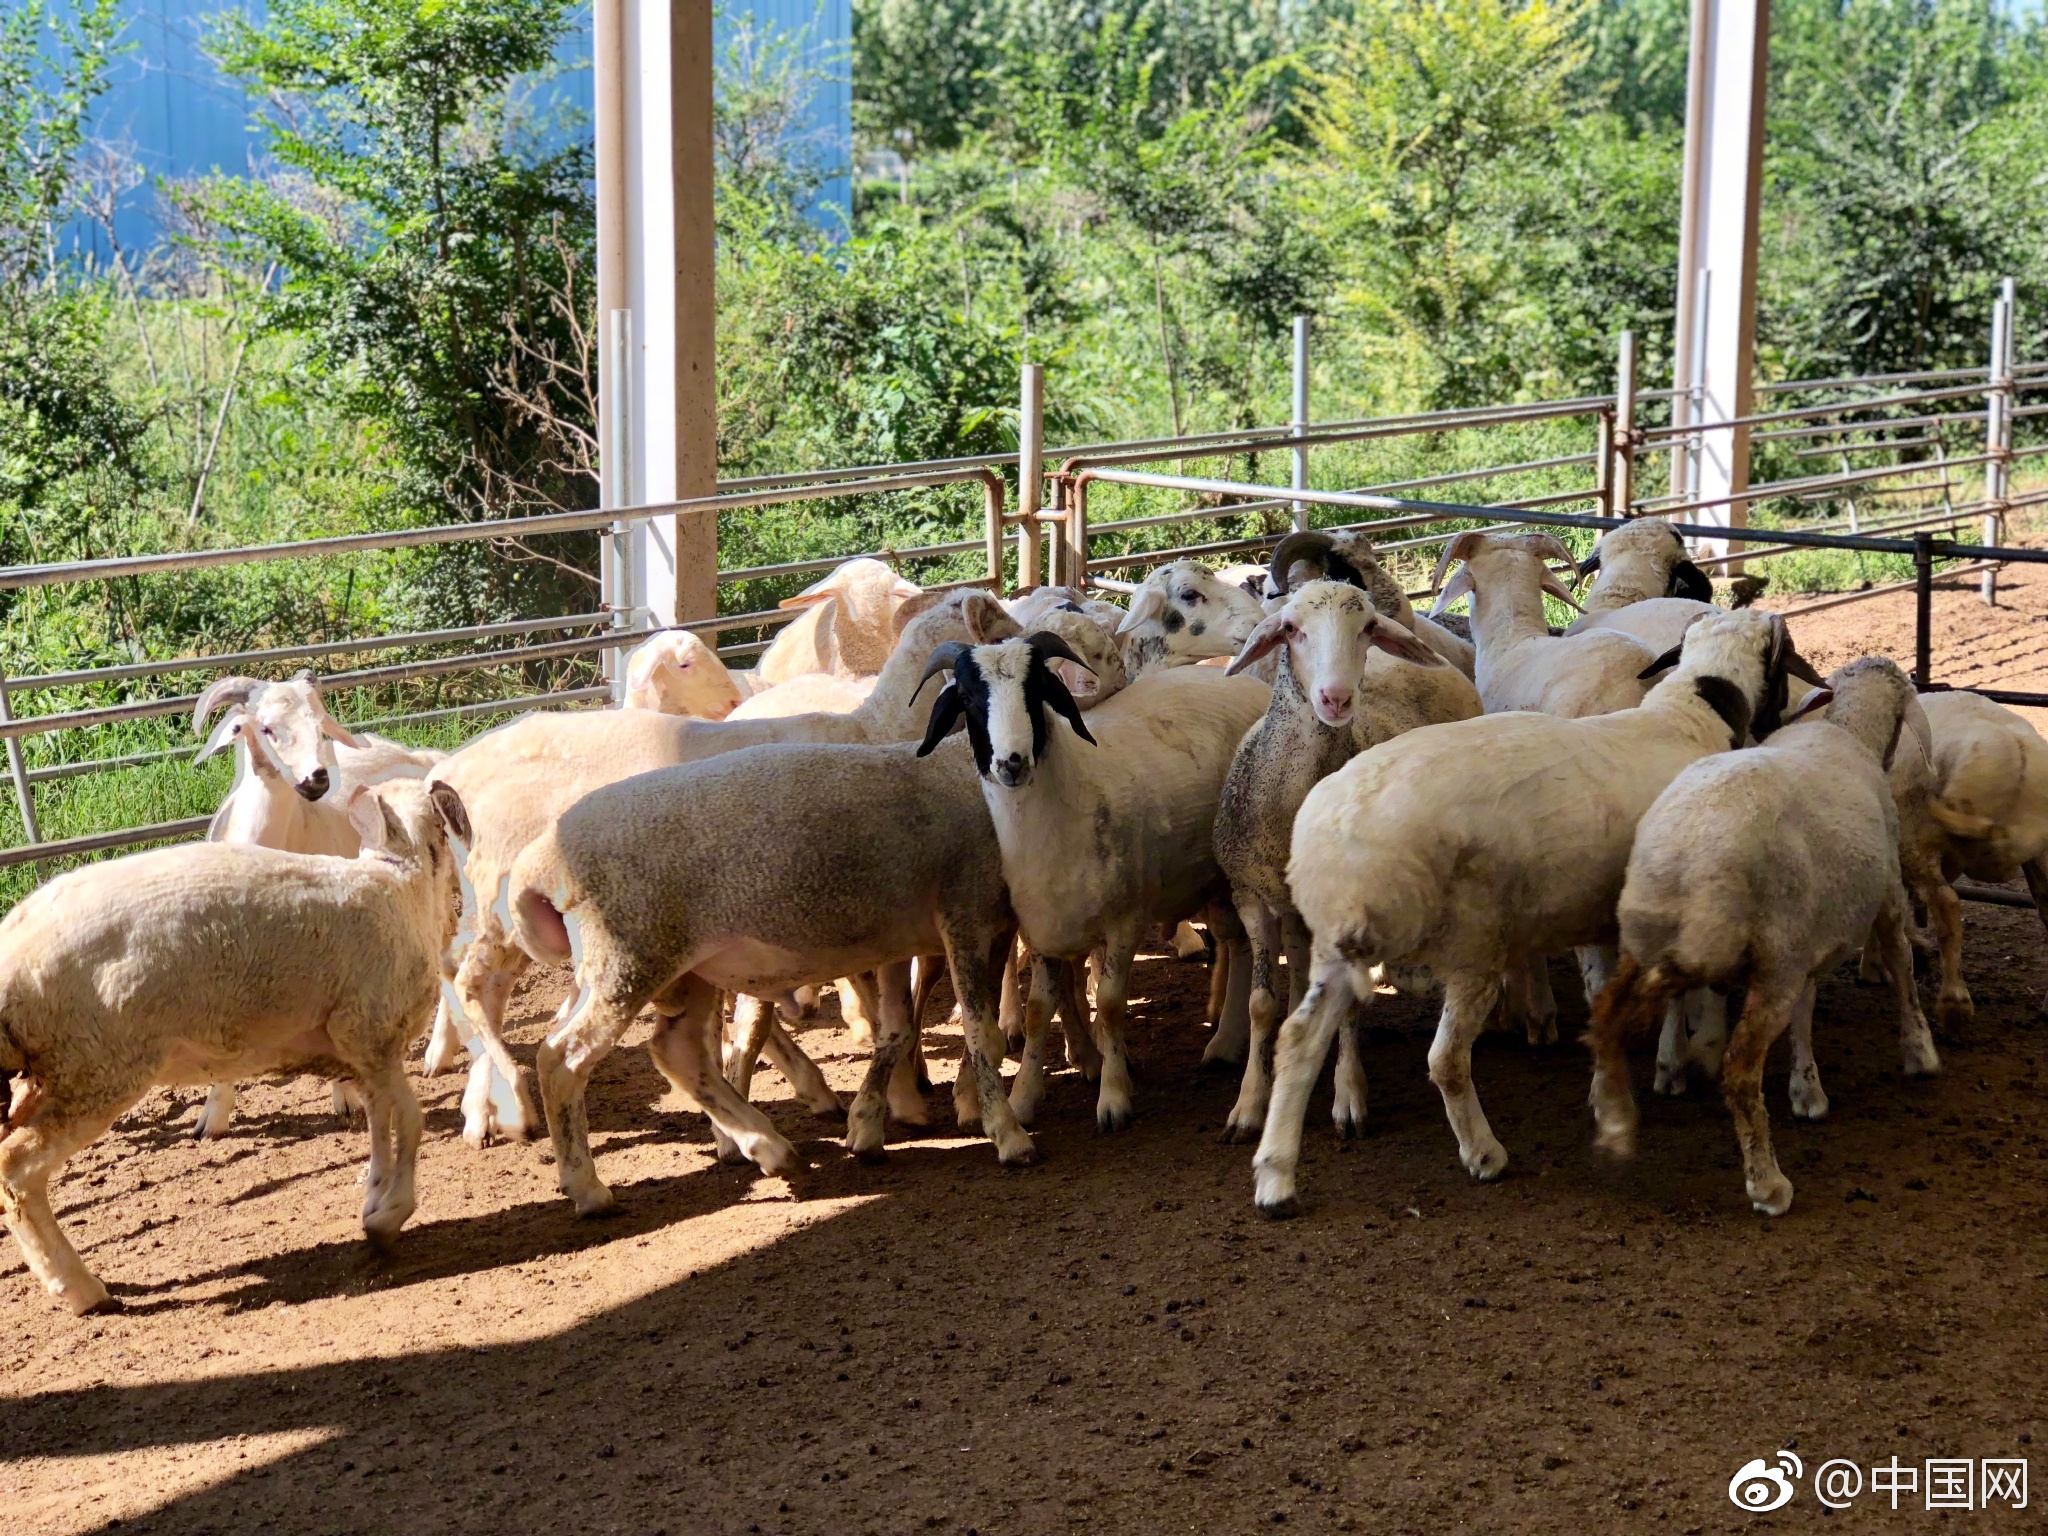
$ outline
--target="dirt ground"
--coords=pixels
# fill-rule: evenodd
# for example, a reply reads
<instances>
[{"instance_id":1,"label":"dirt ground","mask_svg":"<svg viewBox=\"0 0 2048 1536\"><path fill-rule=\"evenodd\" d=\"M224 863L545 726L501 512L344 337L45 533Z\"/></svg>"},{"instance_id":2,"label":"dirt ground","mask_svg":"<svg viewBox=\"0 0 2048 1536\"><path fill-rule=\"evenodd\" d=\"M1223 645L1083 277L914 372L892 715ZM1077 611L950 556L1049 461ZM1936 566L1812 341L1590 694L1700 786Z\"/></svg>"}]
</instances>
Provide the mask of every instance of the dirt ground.
<instances>
[{"instance_id":1,"label":"dirt ground","mask_svg":"<svg viewBox=\"0 0 2048 1536\"><path fill-rule=\"evenodd\" d=\"M636 1048L606 1061L591 1088L592 1141L619 1213L578 1222L537 1146L471 1151L459 1140L458 1078L420 1083L429 1114L417 1214L391 1258L372 1256L355 1226L365 1139L333 1118L325 1086L303 1078L251 1086L224 1141L190 1141L197 1096L156 1095L72 1165L56 1196L60 1217L127 1310L78 1322L59 1312L0 1248L0 1532L848 1532L1305 1529L1437 1533L1821 1528L1809 1483L1776 1515L1738 1511L1729 1480L1752 1457L1920 1466L1929 1457L2025 1457L2048 1478L2042 1383L2048 1284L2048 1140L2041 1117L2048 953L2031 912L1970 905L1966 959L1979 1017L1938 1080L1904 1082L1882 996L1840 975L1821 990L1816 1044L1833 1111L1818 1125L1790 1119L1776 1056L1769 1104L1795 1207L1777 1222L1750 1213L1727 1115L1712 1092L1645 1101L1640 1155L1619 1168L1591 1156L1576 975L1557 970L1565 1043L1545 1050L1489 1035L1476 1053L1477 1087L1513 1162L1498 1185L1468 1179L1424 1067L1430 1005L1382 997L1369 1036L1372 1131L1346 1146L1329 1130L1327 1084L1311 1107L1299 1221L1269 1224L1251 1208L1249 1150L1216 1142L1235 1083L1199 1070L1201 969L1158 957L1140 966L1134 1012L1139 1119L1120 1137L1096 1137L1088 1086L1060 1072L1036 1127L1043 1165L1011 1173L949 1123L957 1029L928 1029L933 1130L897 1138L886 1166L858 1166L765 1068L754 1093L812 1164L793 1184L714 1164L703 1118L682 1107ZM1938 678L2048 686L2048 580L2019 572L1995 614L1961 591L1939 597ZM1824 669L1862 648L1911 649L1909 596L1796 619L1793 633ZM1862 1494L1834 1523L1870 1531L1931 1528L1921 1495ZM564 978L541 973L515 1006L515 1049L530 1058ZM801 1038L846 1093L862 1065L826 1019ZM1977 1512L1976 1530L2041 1529L2037 1515Z\"/></svg>"}]
</instances>

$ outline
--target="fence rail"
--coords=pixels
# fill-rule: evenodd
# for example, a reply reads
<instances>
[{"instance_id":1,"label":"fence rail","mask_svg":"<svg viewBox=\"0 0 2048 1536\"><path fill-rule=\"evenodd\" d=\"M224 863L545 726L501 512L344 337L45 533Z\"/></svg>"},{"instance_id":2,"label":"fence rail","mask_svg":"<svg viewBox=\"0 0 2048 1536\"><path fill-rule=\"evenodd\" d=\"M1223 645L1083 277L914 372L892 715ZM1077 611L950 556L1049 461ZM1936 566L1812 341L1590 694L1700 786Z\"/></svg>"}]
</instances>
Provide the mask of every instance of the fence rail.
<instances>
[{"instance_id":1,"label":"fence rail","mask_svg":"<svg viewBox=\"0 0 2048 1536\"><path fill-rule=\"evenodd\" d=\"M1729 423L1660 426L1637 419L1681 392L1635 388L1633 337L1623 337L1613 393L1315 423L1308 417L1306 328L1296 337L1293 422L1188 435L1043 449L1042 369L1025 369L1018 452L751 477L721 483L717 494L676 501L369 532L237 548L143 554L0 568L0 590L19 590L433 546L619 532L658 518L699 518L768 507L976 485L984 498L981 537L720 570L719 588L821 574L862 553L902 567L983 555L982 574L937 586L1028 587L1041 581L1127 590L1116 576L1182 557L1252 555L1313 520L1312 509L1376 515L1342 525L1367 530L1388 554L1424 551L1472 525L1603 530L1630 516L1653 515L1714 548L1700 564L1733 568L1813 548L1910 557L1913 580L1823 599L1802 612L1912 587L1920 596L1916 680L1928 688L1927 596L1937 561L1992 573L2003 562L2048 562L2048 553L2012 547L2000 536L2008 512L2048 500L2048 492L2011 494L2010 466L2048 450L2048 442L2014 446L2014 425L2048 411L2019 401L2022 391L2048 389L2048 362L2016 362L1996 352L1987 367L1763 383L1758 394L1776 404ZM580 683L357 722L385 726L596 704L613 697L624 648L657 631L651 615L620 600L597 611L0 677L0 731L25 841L0 851L0 868L202 834L206 817L41 840L36 787L181 758L177 748L28 764L23 742L184 713L195 700L185 693L24 712L22 703L53 692L144 685L163 678L285 666L365 653L458 651L319 675L326 687L372 687L603 657L612 686ZM1402 438L1437 438L1552 423L1590 430L1592 449L1448 468L1348 490L1313 489L1308 471L1314 453ZM1708 434L1734 424L1791 460L1837 457L1839 470L1766 482L1712 500L1633 493L1643 456L1694 452ZM739 606L674 626L711 637L752 630L755 637L719 647L731 661L758 654L793 612ZM1199 498L1193 506L1090 523L1091 486ZM1159 530L1266 514L1286 526L1161 548L1138 548ZM1288 484L1186 474L1187 462L1272 453ZM1799 514L1821 501L1846 507L1846 517L1815 527L1744 527L1750 508L1775 501ZM1545 475L1537 490L1465 502L1419 499L1399 493L1507 482ZM1970 519L1984 519L1982 542L1948 538ZM1892 508L1873 522L1861 504L1892 497ZM1958 501L1967 479L1982 478L1983 494ZM580 628L592 633L558 640L531 638ZM1897 497L1932 498L1934 505L1899 505ZM1990 694L2048 704L2048 696Z\"/></svg>"}]
</instances>

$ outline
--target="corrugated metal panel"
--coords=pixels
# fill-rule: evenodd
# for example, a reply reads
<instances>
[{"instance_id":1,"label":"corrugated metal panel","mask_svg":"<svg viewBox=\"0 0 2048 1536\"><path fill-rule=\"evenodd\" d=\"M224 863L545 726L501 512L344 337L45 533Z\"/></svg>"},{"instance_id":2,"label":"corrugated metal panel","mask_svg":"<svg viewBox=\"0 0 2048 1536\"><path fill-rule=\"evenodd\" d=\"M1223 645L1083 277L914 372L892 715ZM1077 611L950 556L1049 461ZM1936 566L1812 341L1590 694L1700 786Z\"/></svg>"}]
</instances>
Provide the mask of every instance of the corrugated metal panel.
<instances>
[{"instance_id":1,"label":"corrugated metal panel","mask_svg":"<svg viewBox=\"0 0 2048 1536\"><path fill-rule=\"evenodd\" d=\"M131 251L153 244L159 233L158 177L181 179L213 173L245 174L262 156L262 137L254 128L253 103L236 83L222 78L204 54L207 19L237 8L260 17L262 0L130 0L125 41L130 47L117 63L95 124L97 137L129 145L152 180L127 196L116 223L120 239ZM814 96L806 136L830 164L845 165L851 154L850 66L851 0L728 0L720 26L749 11L763 23L785 30L805 29L814 61L829 74ZM558 53L563 72L532 86L539 105L557 102L572 109L586 133L592 101L587 10ZM850 200L850 183L841 174L820 195L819 221L836 227ZM78 245L105 254L103 239L91 229L76 231Z\"/></svg>"}]
</instances>

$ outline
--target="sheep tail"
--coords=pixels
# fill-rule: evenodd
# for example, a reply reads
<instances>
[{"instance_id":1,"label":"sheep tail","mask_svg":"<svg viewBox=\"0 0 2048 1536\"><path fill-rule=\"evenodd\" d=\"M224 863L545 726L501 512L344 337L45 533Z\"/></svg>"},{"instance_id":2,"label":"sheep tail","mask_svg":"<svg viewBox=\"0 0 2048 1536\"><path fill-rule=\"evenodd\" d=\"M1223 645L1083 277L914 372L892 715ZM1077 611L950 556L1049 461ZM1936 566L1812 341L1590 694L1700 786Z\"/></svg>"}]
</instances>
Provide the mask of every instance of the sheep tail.
<instances>
[{"instance_id":1,"label":"sheep tail","mask_svg":"<svg viewBox=\"0 0 2048 1536\"><path fill-rule=\"evenodd\" d=\"M1629 1045L1654 1033L1661 1024L1665 1004L1689 985L1677 968L1664 960L1644 969L1634 956L1623 954L1609 980L1593 1002L1589 1028L1584 1040L1598 1058L1608 1059L1625 1051Z\"/></svg>"},{"instance_id":2,"label":"sheep tail","mask_svg":"<svg viewBox=\"0 0 2048 1536\"><path fill-rule=\"evenodd\" d=\"M514 941L532 958L543 963L564 963L574 958L574 946L564 913L569 904L565 889L567 883L552 833L534 842L519 856L509 875L507 885L509 911L505 913Z\"/></svg>"},{"instance_id":3,"label":"sheep tail","mask_svg":"<svg viewBox=\"0 0 2048 1536\"><path fill-rule=\"evenodd\" d=\"M1928 811L1945 832L1952 836L1970 840L1980 840L1992 835L1997 825L1992 819L1971 814L1950 805L1938 796L1929 796Z\"/></svg>"}]
</instances>

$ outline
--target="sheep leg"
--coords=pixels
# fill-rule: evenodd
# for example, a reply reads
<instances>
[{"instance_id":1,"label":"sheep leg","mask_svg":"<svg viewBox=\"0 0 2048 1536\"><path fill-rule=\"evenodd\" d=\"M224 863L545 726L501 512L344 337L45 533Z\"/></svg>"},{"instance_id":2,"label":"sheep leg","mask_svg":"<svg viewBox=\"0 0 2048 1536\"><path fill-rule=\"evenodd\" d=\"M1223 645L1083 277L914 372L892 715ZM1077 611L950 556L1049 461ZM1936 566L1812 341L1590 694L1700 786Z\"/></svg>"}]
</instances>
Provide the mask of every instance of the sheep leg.
<instances>
[{"instance_id":1,"label":"sheep leg","mask_svg":"<svg viewBox=\"0 0 2048 1536\"><path fill-rule=\"evenodd\" d=\"M1496 1179L1505 1169L1509 1156L1491 1130L1471 1081L1471 1050L1495 1003L1501 983L1500 977L1459 971L1446 978L1446 994L1437 1032L1428 1056L1430 1078L1438 1088L1459 1146L1460 1161L1474 1177L1484 1180Z\"/></svg>"},{"instance_id":2,"label":"sheep leg","mask_svg":"<svg viewBox=\"0 0 2048 1536\"><path fill-rule=\"evenodd\" d=\"M1516 979L1519 984L1526 1039L1530 1046L1549 1046L1557 1043L1556 1002L1549 974L1547 957L1532 957L1521 967Z\"/></svg>"},{"instance_id":3,"label":"sheep leg","mask_svg":"<svg viewBox=\"0 0 2048 1536\"><path fill-rule=\"evenodd\" d=\"M773 1004L756 996L736 995L733 1015L734 1039L730 1051L724 1053L723 1075L743 1102L750 1098L753 1071L765 1044L768 1022L773 1016ZM722 1163L737 1165L749 1161L736 1142L714 1120L712 1124L715 1156Z\"/></svg>"},{"instance_id":4,"label":"sheep leg","mask_svg":"<svg viewBox=\"0 0 2048 1536\"><path fill-rule=\"evenodd\" d=\"M465 1054L464 1041L453 1016L450 998L444 993L438 1008L421 1067L422 1075L432 1078L454 1072Z\"/></svg>"},{"instance_id":5,"label":"sheep leg","mask_svg":"<svg viewBox=\"0 0 2048 1536\"><path fill-rule=\"evenodd\" d=\"M1308 1097L1339 1025L1361 998L1350 962L1317 944L1312 963L1311 983L1303 1002L1280 1027L1275 1055L1274 1083L1260 1144L1253 1160L1256 1206L1269 1217L1281 1218L1297 1214L1296 1174Z\"/></svg>"},{"instance_id":6,"label":"sheep leg","mask_svg":"<svg viewBox=\"0 0 2048 1536\"><path fill-rule=\"evenodd\" d=\"M362 1222L368 1241L380 1248L388 1248L415 1209L415 1168L423 1128L420 1106L399 1062L391 1059L381 1070L362 1076L369 1128L370 1158Z\"/></svg>"},{"instance_id":7,"label":"sheep leg","mask_svg":"<svg viewBox=\"0 0 2048 1536\"><path fill-rule=\"evenodd\" d=\"M101 1136L146 1091L147 1081L131 1088L123 1084L115 1097L103 1100L99 1109L82 1116L67 1117L46 1109L0 1140L0 1212L32 1275L53 1296L77 1316L118 1307L101 1281L90 1271L64 1235L51 1208L47 1191L50 1179L72 1155Z\"/></svg>"},{"instance_id":8,"label":"sheep leg","mask_svg":"<svg viewBox=\"0 0 2048 1536\"><path fill-rule=\"evenodd\" d=\"M1220 1005L1212 1010L1213 1033L1210 1044L1215 1049L1215 1060L1234 1063L1246 1055L1251 1027L1250 1002L1254 986L1247 926L1238 910L1232 904L1212 902L1206 916L1211 939L1221 960L1223 984ZM1211 1060L1209 1049L1205 1048L1204 1062Z\"/></svg>"},{"instance_id":9,"label":"sheep leg","mask_svg":"<svg viewBox=\"0 0 2048 1536\"><path fill-rule=\"evenodd\" d=\"M614 1204L613 1194L596 1174L589 1147L586 1094L590 1073L635 1023L644 995L629 992L616 998L586 990L573 999L570 1015L540 1046L536 1061L537 1076L556 1161L558 1187L573 1203L579 1216L600 1215ZM670 1081L694 1098L693 1090L671 1077Z\"/></svg>"},{"instance_id":10,"label":"sheep leg","mask_svg":"<svg viewBox=\"0 0 2048 1536\"><path fill-rule=\"evenodd\" d=\"M1012 950L1005 963L1001 983L999 1026L1006 1041L1019 1041L1025 1029L1022 972L1027 953L1019 943L1013 943Z\"/></svg>"},{"instance_id":11,"label":"sheep leg","mask_svg":"<svg viewBox=\"0 0 2048 1536\"><path fill-rule=\"evenodd\" d=\"M1226 1144L1257 1140L1264 1126L1269 1101L1275 1039L1280 1017L1274 986L1274 959L1281 927L1278 917L1263 900L1247 895L1240 906L1238 915L1246 932L1250 954L1249 1026L1241 1088L1226 1120L1221 1138ZM1221 1031L1211 1038L1209 1051L1217 1051L1222 1038ZM1212 1059L1205 1051L1204 1062Z\"/></svg>"},{"instance_id":12,"label":"sheep leg","mask_svg":"<svg viewBox=\"0 0 2048 1536\"><path fill-rule=\"evenodd\" d=\"M1281 939L1288 969L1288 1014L1298 1009L1308 990L1312 942L1306 925L1297 912L1290 910L1281 915Z\"/></svg>"},{"instance_id":13,"label":"sheep leg","mask_svg":"<svg viewBox=\"0 0 2048 1536\"><path fill-rule=\"evenodd\" d=\"M1231 947L1217 942L1210 961L1209 972L1209 992L1206 1008L1206 1017L1213 1025L1212 1041L1222 1041L1224 1050L1235 1048L1240 1054L1244 1048L1242 1040L1232 1041L1222 1025L1228 1008L1232 981L1233 952ZM1249 1013L1245 1017L1245 1035L1249 1033ZM1219 1053L1219 1060L1229 1059Z\"/></svg>"},{"instance_id":14,"label":"sheep leg","mask_svg":"<svg viewBox=\"0 0 2048 1536\"><path fill-rule=\"evenodd\" d=\"M1824 1119L1830 1106L1819 1075L1812 1047L1812 1021L1817 988L1810 979L1795 1005L1790 1026L1792 1059L1788 1085L1788 1096L1794 1117L1808 1120Z\"/></svg>"},{"instance_id":15,"label":"sheep leg","mask_svg":"<svg viewBox=\"0 0 2048 1536\"><path fill-rule=\"evenodd\" d=\"M1746 1190L1756 1211L1782 1216L1792 1204L1793 1186L1780 1170L1774 1155L1762 1089L1762 1071L1770 1046L1791 1022L1807 984L1805 976L1790 980L1754 977L1740 1018L1733 1028L1723 1064L1722 1092L1733 1119L1744 1164Z\"/></svg>"},{"instance_id":16,"label":"sheep leg","mask_svg":"<svg viewBox=\"0 0 2048 1536\"><path fill-rule=\"evenodd\" d=\"M1000 1073L1002 1041L997 1025L1000 1002L1002 957L1010 951L1015 930L1005 929L995 936L949 930L944 933L949 969L960 1000L963 1025L963 1058L956 1086L956 1113L962 1106L962 1083L968 1084L980 1102L978 1114L1004 1166L1020 1166L1036 1162L1039 1156L1033 1141L1011 1112Z\"/></svg>"},{"instance_id":17,"label":"sheep leg","mask_svg":"<svg viewBox=\"0 0 2048 1536\"><path fill-rule=\"evenodd\" d=\"M1363 1024L1362 1008L1354 1008L1339 1022L1337 1063L1335 1068L1332 1116L1338 1138L1346 1140L1363 1133L1366 1124L1367 1082L1362 1060Z\"/></svg>"},{"instance_id":18,"label":"sheep leg","mask_svg":"<svg viewBox=\"0 0 2048 1536\"><path fill-rule=\"evenodd\" d=\"M1960 1035L1974 1018L1974 1003L1962 972L1962 902L1955 890L1937 875L1923 882L1917 894L1927 909L1939 955L1941 981L1937 1002L1937 1020L1948 1033Z\"/></svg>"},{"instance_id":19,"label":"sheep leg","mask_svg":"<svg viewBox=\"0 0 2048 1536\"><path fill-rule=\"evenodd\" d=\"M783 1026L779 1017L771 1017L762 1051L769 1063L789 1081L799 1098L813 1114L833 1120L844 1119L846 1111L820 1070Z\"/></svg>"},{"instance_id":20,"label":"sheep leg","mask_svg":"<svg viewBox=\"0 0 2048 1536\"><path fill-rule=\"evenodd\" d=\"M719 1057L720 1014L718 989L692 975L660 999L655 1032L648 1049L657 1068L676 1087L696 1101L715 1127L736 1143L745 1157L771 1176L788 1176L799 1170L803 1164L794 1146L783 1137L766 1115L740 1097L721 1072ZM679 1004L673 1013L666 1010L671 1001Z\"/></svg>"},{"instance_id":21,"label":"sheep leg","mask_svg":"<svg viewBox=\"0 0 2048 1536\"><path fill-rule=\"evenodd\" d=\"M532 1099L530 1086L506 1044L502 1032L504 1013L516 982L529 963L526 955L508 940L494 913L488 915L465 952L452 986L450 1019L460 1031L466 1025L472 1064L462 1103L465 1142L482 1149L499 1136L511 1141L529 1141L539 1134L541 1116Z\"/></svg>"},{"instance_id":22,"label":"sheep leg","mask_svg":"<svg viewBox=\"0 0 2048 1536\"><path fill-rule=\"evenodd\" d=\"M1135 933L1111 934L1101 953L1095 1012L1096 1042L1103 1056L1097 1108L1097 1132L1112 1133L1128 1126L1132 1113L1132 1084L1125 1047L1128 979L1135 952ZM1219 948L1219 956L1228 952Z\"/></svg>"},{"instance_id":23,"label":"sheep leg","mask_svg":"<svg viewBox=\"0 0 2048 1536\"><path fill-rule=\"evenodd\" d=\"M872 1047L875 1038L874 1029L875 1010L879 1004L874 1001L872 972L840 979L837 983L842 1019L850 1043L856 1047Z\"/></svg>"},{"instance_id":24,"label":"sheep leg","mask_svg":"<svg viewBox=\"0 0 2048 1536\"><path fill-rule=\"evenodd\" d=\"M793 1011L788 1015L793 1022L807 1020L815 1016L818 1009L820 990L819 986L812 985L796 988L793 997ZM782 1012L782 1005L778 1003L778 1012Z\"/></svg>"},{"instance_id":25,"label":"sheep leg","mask_svg":"<svg viewBox=\"0 0 2048 1536\"><path fill-rule=\"evenodd\" d=\"M1899 1015L1899 1030L1903 1071L1908 1077L1939 1074L1941 1061L1921 1007L1913 970L1910 934L1905 912L1903 891L1896 889L1877 919Z\"/></svg>"},{"instance_id":26,"label":"sheep leg","mask_svg":"<svg viewBox=\"0 0 2048 1536\"><path fill-rule=\"evenodd\" d=\"M238 1090L234 1083L218 1082L210 1085L193 1132L194 1139L213 1140L224 1136L233 1118L237 1104Z\"/></svg>"},{"instance_id":27,"label":"sheep leg","mask_svg":"<svg viewBox=\"0 0 2048 1536\"><path fill-rule=\"evenodd\" d=\"M1087 996L1081 973L1072 963L1054 962L1053 968L1060 995L1059 1013L1068 1065L1079 1071L1086 1081L1099 1082L1103 1059L1094 1039Z\"/></svg>"},{"instance_id":28,"label":"sheep leg","mask_svg":"<svg viewBox=\"0 0 2048 1536\"><path fill-rule=\"evenodd\" d=\"M849 1112L846 1145L849 1153L867 1163L885 1159L885 1102L890 1113L896 1113L897 1068L901 1065L910 1037L910 1013L914 1007L908 962L881 967L878 973L877 1016L879 1023L875 1048L859 1091ZM923 1115L922 1098L915 1100L915 1113Z\"/></svg>"},{"instance_id":29,"label":"sheep leg","mask_svg":"<svg viewBox=\"0 0 2048 1536\"><path fill-rule=\"evenodd\" d=\"M1050 1023L1056 1004L1056 963L1040 954L1034 957L1030 987L1024 1009L1024 1042L1018 1071L1012 1081L1007 1103L1019 1124L1028 1128L1033 1121L1045 1089L1045 1061Z\"/></svg>"},{"instance_id":30,"label":"sheep leg","mask_svg":"<svg viewBox=\"0 0 2048 1536\"><path fill-rule=\"evenodd\" d=\"M1674 997L1666 1001L1657 1051L1653 1092L1667 1096L1683 1096L1687 1089L1687 1030L1682 998Z\"/></svg>"}]
</instances>

